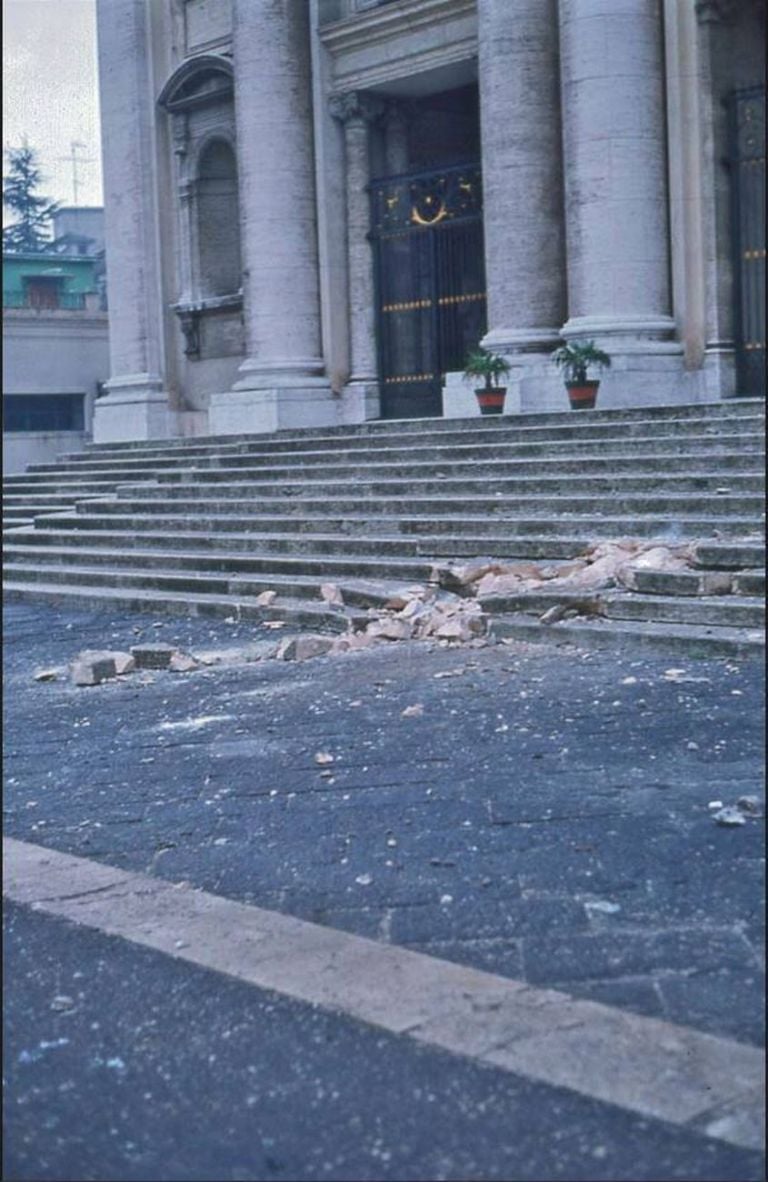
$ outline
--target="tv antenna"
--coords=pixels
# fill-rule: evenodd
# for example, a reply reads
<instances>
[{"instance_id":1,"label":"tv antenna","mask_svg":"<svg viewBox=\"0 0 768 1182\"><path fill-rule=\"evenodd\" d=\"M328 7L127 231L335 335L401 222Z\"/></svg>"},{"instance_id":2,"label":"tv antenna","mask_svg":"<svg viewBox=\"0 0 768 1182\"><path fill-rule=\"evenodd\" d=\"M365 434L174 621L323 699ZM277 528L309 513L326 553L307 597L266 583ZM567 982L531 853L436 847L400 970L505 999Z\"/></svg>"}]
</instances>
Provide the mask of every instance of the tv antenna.
<instances>
[{"instance_id":1,"label":"tv antenna","mask_svg":"<svg viewBox=\"0 0 768 1182\"><path fill-rule=\"evenodd\" d=\"M79 150L87 150L87 145L79 141L73 141L70 146L71 151L69 155L57 158L58 160L69 162L72 167L72 176L73 194L74 198L73 205L78 206L78 193L80 186L80 182L78 174L78 165L87 164L95 162L95 158L91 158L78 155Z\"/></svg>"}]
</instances>

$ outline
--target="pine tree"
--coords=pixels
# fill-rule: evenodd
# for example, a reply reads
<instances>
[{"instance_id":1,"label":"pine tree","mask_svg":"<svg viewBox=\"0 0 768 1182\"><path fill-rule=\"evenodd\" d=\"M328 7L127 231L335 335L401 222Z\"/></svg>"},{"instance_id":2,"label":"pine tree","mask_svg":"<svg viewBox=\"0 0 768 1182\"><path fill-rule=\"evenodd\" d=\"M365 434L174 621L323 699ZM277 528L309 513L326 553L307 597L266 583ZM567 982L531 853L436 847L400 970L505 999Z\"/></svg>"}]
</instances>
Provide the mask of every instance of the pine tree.
<instances>
[{"instance_id":1,"label":"pine tree","mask_svg":"<svg viewBox=\"0 0 768 1182\"><path fill-rule=\"evenodd\" d=\"M36 154L24 138L20 147L4 149L8 165L8 173L3 176L3 205L13 212L15 219L13 223L3 228L3 249L8 252L22 252L37 253L44 252L49 246L49 225L51 217L59 209L59 204L35 193L43 179Z\"/></svg>"}]
</instances>

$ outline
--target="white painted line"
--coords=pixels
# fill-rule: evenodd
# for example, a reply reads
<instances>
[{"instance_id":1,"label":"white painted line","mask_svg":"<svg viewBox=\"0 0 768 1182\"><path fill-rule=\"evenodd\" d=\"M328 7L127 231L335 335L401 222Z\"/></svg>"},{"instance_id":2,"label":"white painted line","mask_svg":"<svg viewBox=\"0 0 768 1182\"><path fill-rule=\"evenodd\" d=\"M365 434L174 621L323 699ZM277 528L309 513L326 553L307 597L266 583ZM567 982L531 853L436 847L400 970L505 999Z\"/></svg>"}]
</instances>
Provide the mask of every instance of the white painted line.
<instances>
[{"instance_id":1,"label":"white painted line","mask_svg":"<svg viewBox=\"0 0 768 1182\"><path fill-rule=\"evenodd\" d=\"M463 966L154 878L6 838L3 843L3 891L6 898L282 994L344 1014L385 1029L550 1085L561 1086L641 1115L693 1128L703 1134L752 1150L763 1144L763 1053L757 1048L662 1021Z\"/></svg>"}]
</instances>

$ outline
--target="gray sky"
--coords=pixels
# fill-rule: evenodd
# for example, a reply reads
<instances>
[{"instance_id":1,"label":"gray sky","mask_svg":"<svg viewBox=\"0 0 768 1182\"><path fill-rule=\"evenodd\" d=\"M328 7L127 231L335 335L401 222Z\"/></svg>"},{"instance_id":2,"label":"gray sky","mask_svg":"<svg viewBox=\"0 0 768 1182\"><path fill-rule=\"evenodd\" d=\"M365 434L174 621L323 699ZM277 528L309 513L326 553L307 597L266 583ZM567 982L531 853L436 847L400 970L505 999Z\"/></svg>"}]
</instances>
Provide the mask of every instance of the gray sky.
<instances>
[{"instance_id":1,"label":"gray sky","mask_svg":"<svg viewBox=\"0 0 768 1182\"><path fill-rule=\"evenodd\" d=\"M25 134L31 146L37 149L45 178L40 192L67 205L73 203L72 164L57 158L70 155L73 140L86 145L77 154L94 162L78 165L78 205L100 205L102 201L94 0L3 0L3 80L3 144L17 146Z\"/></svg>"}]
</instances>

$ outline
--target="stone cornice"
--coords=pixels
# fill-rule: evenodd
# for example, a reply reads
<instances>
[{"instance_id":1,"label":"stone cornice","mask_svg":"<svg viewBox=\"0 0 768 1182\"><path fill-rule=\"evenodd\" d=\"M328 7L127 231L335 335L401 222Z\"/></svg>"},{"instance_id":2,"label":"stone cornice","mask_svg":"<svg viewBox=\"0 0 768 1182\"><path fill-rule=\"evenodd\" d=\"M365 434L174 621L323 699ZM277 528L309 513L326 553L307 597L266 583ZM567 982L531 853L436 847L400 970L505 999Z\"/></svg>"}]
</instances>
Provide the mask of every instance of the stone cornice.
<instances>
[{"instance_id":1,"label":"stone cornice","mask_svg":"<svg viewBox=\"0 0 768 1182\"><path fill-rule=\"evenodd\" d=\"M361 12L340 22L320 28L319 35L321 42L334 55L361 48L366 48L399 34L416 32L422 28L476 13L476 0L400 0L399 3Z\"/></svg>"}]
</instances>

